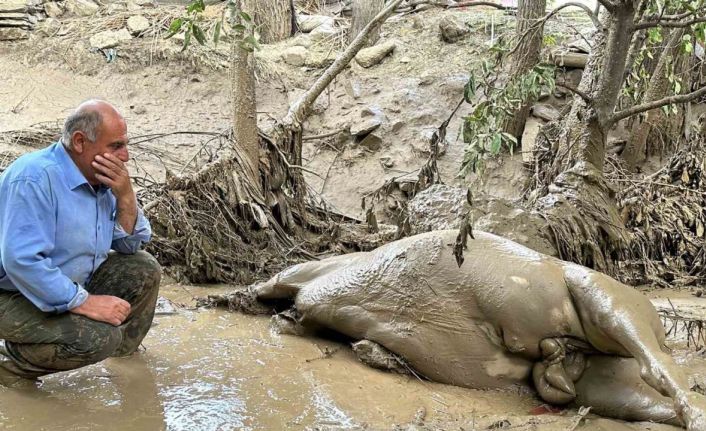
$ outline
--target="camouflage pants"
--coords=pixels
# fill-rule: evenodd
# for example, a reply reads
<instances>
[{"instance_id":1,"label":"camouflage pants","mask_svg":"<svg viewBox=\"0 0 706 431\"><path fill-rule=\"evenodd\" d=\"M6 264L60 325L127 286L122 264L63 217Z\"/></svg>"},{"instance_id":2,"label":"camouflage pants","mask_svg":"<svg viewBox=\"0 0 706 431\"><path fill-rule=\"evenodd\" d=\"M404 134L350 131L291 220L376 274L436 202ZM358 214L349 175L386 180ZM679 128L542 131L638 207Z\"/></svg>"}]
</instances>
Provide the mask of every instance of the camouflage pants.
<instances>
[{"instance_id":1,"label":"camouflage pants","mask_svg":"<svg viewBox=\"0 0 706 431\"><path fill-rule=\"evenodd\" d=\"M0 292L0 339L5 339L5 357L0 362L0 370L25 378L33 378L56 372L74 369L98 362L108 357L125 356L135 352L151 326L154 315L160 278L160 267L156 260L148 253L141 251L133 255L111 253L107 259L96 271L86 289L91 294L117 296L131 303L131 312L121 326L117 327L72 313L52 314L42 312L18 292Z\"/></svg>"}]
</instances>

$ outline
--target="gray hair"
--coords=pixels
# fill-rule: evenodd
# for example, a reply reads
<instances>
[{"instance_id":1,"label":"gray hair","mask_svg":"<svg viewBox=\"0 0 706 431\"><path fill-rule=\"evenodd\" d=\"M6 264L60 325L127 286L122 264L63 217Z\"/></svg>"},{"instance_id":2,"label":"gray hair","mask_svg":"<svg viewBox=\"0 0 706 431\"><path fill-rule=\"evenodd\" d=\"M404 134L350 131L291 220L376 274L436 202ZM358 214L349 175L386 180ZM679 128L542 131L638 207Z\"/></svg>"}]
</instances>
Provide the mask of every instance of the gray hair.
<instances>
[{"instance_id":1,"label":"gray hair","mask_svg":"<svg viewBox=\"0 0 706 431\"><path fill-rule=\"evenodd\" d=\"M81 131L86 134L87 138L92 141L95 141L97 137L97 130L102 121L102 117L98 111L94 109L82 109L80 107L70 115L65 121L62 132L62 143L66 149L70 149L72 141L72 136L74 132Z\"/></svg>"}]
</instances>

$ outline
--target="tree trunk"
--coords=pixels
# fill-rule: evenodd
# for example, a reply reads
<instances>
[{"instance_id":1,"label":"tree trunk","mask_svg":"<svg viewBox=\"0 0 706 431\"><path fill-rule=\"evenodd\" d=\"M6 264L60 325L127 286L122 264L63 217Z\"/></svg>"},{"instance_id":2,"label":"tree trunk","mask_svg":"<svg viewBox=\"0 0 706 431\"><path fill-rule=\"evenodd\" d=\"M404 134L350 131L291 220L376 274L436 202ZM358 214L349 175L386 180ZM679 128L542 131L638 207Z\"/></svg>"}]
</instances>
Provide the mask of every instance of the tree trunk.
<instances>
[{"instance_id":1,"label":"tree trunk","mask_svg":"<svg viewBox=\"0 0 706 431\"><path fill-rule=\"evenodd\" d=\"M543 39L543 23L539 26L535 24L545 14L546 6L546 0L520 0L518 8L516 33L519 43L511 58L511 70L509 76L510 80L517 78L534 68L538 62ZM528 101L510 117L504 126L504 130L519 139L523 132L524 126L528 118L531 104L535 101Z\"/></svg>"},{"instance_id":2,"label":"tree trunk","mask_svg":"<svg viewBox=\"0 0 706 431\"><path fill-rule=\"evenodd\" d=\"M648 142L662 141L664 146L669 146L670 142L676 140L681 132L680 127L683 114L683 108L679 108L679 113L668 118L662 109L655 109L647 112L644 121L636 126L636 130L632 135L623 153L623 157L631 170L646 160L648 149ZM667 96L671 93L672 88L668 75L671 64L675 72L683 70L683 66L688 57L680 52L682 39L687 30L678 28L673 30L664 37L667 41L665 48L661 52L657 65L652 75L644 97L644 102L651 102ZM684 87L688 88L688 82L684 82ZM683 76L682 79L689 79L689 76Z\"/></svg>"},{"instance_id":3,"label":"tree trunk","mask_svg":"<svg viewBox=\"0 0 706 431\"><path fill-rule=\"evenodd\" d=\"M352 20L349 32L349 43L352 42L361 31L385 6L385 0L353 0L352 5ZM379 30L376 30L369 35L365 45L368 46L374 45L377 41L379 37Z\"/></svg>"},{"instance_id":4,"label":"tree trunk","mask_svg":"<svg viewBox=\"0 0 706 431\"><path fill-rule=\"evenodd\" d=\"M293 32L293 17L295 13L292 0L243 0L243 9L252 15L262 42L267 44L277 42L285 39L291 36Z\"/></svg>"},{"instance_id":5,"label":"tree trunk","mask_svg":"<svg viewBox=\"0 0 706 431\"><path fill-rule=\"evenodd\" d=\"M627 231L618 213L613 192L605 180L603 174L607 128L621 90L626 62L631 44L632 32L625 30L630 28L635 15L635 5L632 0L625 0L604 15L604 32L597 34L578 90L591 100L575 95L570 113L562 122L558 138L552 145L554 158L551 168L541 166L540 170L550 169L541 198L537 202L538 208L547 219L561 257L609 273L615 273L613 261L621 257L628 239Z\"/></svg>"}]
</instances>

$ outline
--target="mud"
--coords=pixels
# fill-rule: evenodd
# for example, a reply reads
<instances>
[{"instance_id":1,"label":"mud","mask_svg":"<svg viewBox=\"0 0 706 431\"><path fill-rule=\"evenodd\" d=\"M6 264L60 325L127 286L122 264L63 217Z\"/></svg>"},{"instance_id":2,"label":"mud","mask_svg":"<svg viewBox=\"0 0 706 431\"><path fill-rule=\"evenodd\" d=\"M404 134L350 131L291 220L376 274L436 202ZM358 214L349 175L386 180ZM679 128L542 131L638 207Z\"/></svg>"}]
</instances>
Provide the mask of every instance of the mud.
<instances>
[{"instance_id":1,"label":"mud","mask_svg":"<svg viewBox=\"0 0 706 431\"><path fill-rule=\"evenodd\" d=\"M158 315L140 353L127 359L113 359L76 371L45 377L39 386L27 386L17 389L0 388L0 429L11 431L47 430L64 431L101 429L118 431L193 430L213 431L241 429L250 430L290 429L295 430L367 429L374 430L413 429L484 429L507 421L514 430L566 431L577 418L576 410L570 409L553 414L543 414L542 402L530 392L515 389L490 391L466 389L375 370L359 362L347 344L325 339L279 335L270 329L270 319L265 316L249 316L217 310L193 310L193 298L227 290L165 284L160 293L175 302L177 311ZM676 427L647 423L629 423L601 418L590 414L578 425L577 430L637 430L676 431ZM683 353L688 366L706 375L706 361L698 355ZM426 412L423 427L408 428L421 408Z\"/></svg>"}]
</instances>

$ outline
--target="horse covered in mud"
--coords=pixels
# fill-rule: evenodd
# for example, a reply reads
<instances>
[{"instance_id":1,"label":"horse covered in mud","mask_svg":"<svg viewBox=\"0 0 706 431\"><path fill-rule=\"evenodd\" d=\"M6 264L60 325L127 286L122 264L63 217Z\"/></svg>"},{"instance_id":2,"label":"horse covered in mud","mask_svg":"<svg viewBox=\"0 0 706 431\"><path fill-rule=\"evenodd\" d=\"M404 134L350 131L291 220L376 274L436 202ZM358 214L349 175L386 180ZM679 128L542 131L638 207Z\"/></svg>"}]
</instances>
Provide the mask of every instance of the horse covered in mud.
<instances>
[{"instance_id":1,"label":"horse covered in mud","mask_svg":"<svg viewBox=\"0 0 706 431\"><path fill-rule=\"evenodd\" d=\"M415 372L437 382L473 388L495 388L532 382L540 397L550 403L590 406L597 414L627 420L665 422L683 426L690 430L706 431L706 398L689 390L687 379L664 348L665 332L654 307L643 294L599 272L541 254L509 240L488 233L476 232L474 240L469 240L464 262L459 268L453 254L457 230L440 230L405 238L370 251L343 255L290 267L264 283L250 287L250 294L259 300L293 299L298 322L305 326L323 326L357 340L366 340L402 358Z\"/></svg>"}]
</instances>

